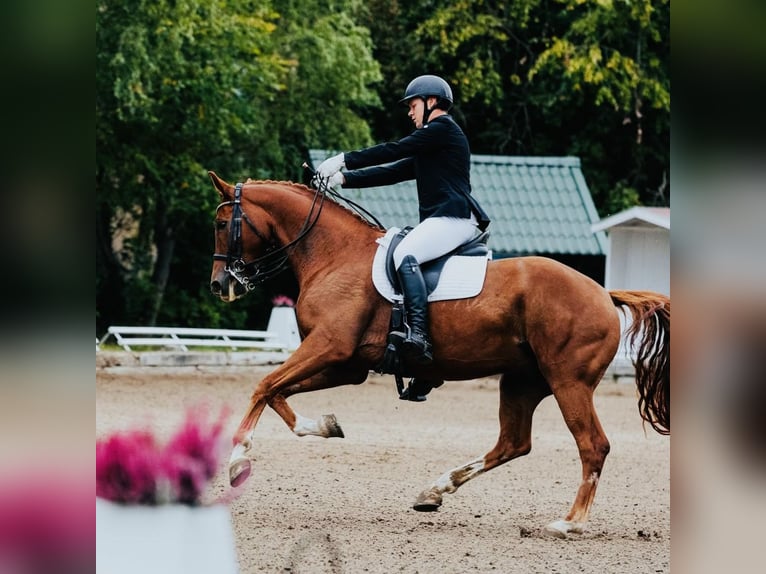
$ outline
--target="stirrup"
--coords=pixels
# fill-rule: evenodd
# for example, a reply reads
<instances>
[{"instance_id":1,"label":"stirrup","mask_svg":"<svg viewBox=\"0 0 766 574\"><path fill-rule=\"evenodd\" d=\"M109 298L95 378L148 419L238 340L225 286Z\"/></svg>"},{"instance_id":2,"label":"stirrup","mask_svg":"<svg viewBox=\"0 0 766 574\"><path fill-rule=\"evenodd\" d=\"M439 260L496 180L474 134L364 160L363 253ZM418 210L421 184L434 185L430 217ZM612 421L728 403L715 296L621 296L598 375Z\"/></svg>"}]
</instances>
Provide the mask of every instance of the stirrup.
<instances>
[{"instance_id":1,"label":"stirrup","mask_svg":"<svg viewBox=\"0 0 766 574\"><path fill-rule=\"evenodd\" d=\"M429 364L433 361L432 346L429 340L425 337L418 339L413 338L411 335L402 342L402 352L406 360L419 365L425 365Z\"/></svg>"},{"instance_id":2,"label":"stirrup","mask_svg":"<svg viewBox=\"0 0 766 574\"><path fill-rule=\"evenodd\" d=\"M414 402L423 402L427 400L426 394L427 396L435 386L430 381L416 378L412 378L409 382L407 387L399 394L399 399Z\"/></svg>"},{"instance_id":3,"label":"stirrup","mask_svg":"<svg viewBox=\"0 0 766 574\"><path fill-rule=\"evenodd\" d=\"M407 332L401 331L390 331L387 340L388 344L393 344L399 346L409 339L409 329L407 329Z\"/></svg>"}]
</instances>

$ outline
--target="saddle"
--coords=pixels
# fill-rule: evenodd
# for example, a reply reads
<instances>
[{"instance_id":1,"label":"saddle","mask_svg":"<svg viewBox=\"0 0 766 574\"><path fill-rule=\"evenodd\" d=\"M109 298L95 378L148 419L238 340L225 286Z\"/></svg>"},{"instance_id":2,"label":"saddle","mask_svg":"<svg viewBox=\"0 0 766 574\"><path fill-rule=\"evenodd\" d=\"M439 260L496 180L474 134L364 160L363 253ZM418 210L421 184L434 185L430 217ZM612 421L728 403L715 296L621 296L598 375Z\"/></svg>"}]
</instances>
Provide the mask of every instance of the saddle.
<instances>
[{"instance_id":1,"label":"saddle","mask_svg":"<svg viewBox=\"0 0 766 574\"><path fill-rule=\"evenodd\" d=\"M411 368L404 359L399 348L400 338L390 336L393 331L405 332L410 328L406 323L406 315L400 286L393 259L393 252L405 236L411 231L413 227L406 227L392 236L386 248L384 260L385 274L394 293L389 299L392 303L392 308L387 345L382 362L375 370L380 373L394 375L400 400L424 402L428 393L434 388L440 386L444 382L412 377ZM489 257L489 250L487 244L489 232L485 232L445 255L421 265L421 269L429 296L436 291L447 262L453 257L480 258L481 271L486 270L486 262ZM474 296L479 293L461 293L452 298ZM404 376L411 378L405 389ZM485 275L480 275L479 291Z\"/></svg>"},{"instance_id":2,"label":"saddle","mask_svg":"<svg viewBox=\"0 0 766 574\"><path fill-rule=\"evenodd\" d=\"M487 243L489 236L489 232L485 231L468 242L440 257L420 265L421 270L429 294L432 294L435 290L448 259L453 256L478 257L487 258L489 254ZM388 278L397 295L401 295L401 287L400 287L393 256L395 249L413 228L409 225L394 235L388 247L385 258L385 270Z\"/></svg>"}]
</instances>

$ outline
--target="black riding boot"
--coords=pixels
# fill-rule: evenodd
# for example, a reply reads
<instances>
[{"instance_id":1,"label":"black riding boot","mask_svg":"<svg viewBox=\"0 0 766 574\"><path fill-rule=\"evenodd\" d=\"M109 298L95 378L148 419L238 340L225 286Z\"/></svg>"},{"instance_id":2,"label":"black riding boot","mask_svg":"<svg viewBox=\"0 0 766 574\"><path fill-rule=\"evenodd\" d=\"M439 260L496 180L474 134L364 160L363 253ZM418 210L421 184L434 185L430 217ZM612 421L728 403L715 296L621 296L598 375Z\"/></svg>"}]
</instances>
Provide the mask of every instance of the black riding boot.
<instances>
[{"instance_id":1,"label":"black riding boot","mask_svg":"<svg viewBox=\"0 0 766 574\"><path fill-rule=\"evenodd\" d=\"M432 362L431 344L428 334L427 305L427 289L418 263L414 256L408 255L403 260L397 271L398 278L402 289L408 322L409 330L402 344L403 353L406 359L416 364L423 365Z\"/></svg>"}]
</instances>

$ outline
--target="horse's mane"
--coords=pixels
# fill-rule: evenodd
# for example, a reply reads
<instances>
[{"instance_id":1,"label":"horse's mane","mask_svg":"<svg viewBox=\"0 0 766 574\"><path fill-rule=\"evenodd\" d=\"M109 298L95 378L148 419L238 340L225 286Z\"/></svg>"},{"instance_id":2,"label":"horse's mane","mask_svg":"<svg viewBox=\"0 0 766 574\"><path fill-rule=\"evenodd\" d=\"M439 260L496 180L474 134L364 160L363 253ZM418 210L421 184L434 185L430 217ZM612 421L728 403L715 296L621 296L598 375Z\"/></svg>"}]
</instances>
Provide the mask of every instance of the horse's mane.
<instances>
[{"instance_id":1,"label":"horse's mane","mask_svg":"<svg viewBox=\"0 0 766 574\"><path fill-rule=\"evenodd\" d=\"M287 186L290 190L301 194L313 196L317 191L302 183L290 181L270 180L252 180L247 183L254 184L274 184L282 186ZM332 205L343 210L346 213L353 216L358 220L375 230L385 232L386 230L365 218L357 212L339 202L327 193L323 196Z\"/></svg>"}]
</instances>

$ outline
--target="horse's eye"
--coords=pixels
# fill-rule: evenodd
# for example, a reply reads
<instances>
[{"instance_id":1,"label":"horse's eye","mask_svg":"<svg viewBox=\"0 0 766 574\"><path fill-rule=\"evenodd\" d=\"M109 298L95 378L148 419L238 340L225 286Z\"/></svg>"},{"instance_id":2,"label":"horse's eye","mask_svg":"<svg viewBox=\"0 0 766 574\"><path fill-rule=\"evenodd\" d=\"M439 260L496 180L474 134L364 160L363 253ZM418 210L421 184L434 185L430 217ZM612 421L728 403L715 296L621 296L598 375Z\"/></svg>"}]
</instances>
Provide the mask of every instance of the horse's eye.
<instances>
[{"instance_id":1,"label":"horse's eye","mask_svg":"<svg viewBox=\"0 0 766 574\"><path fill-rule=\"evenodd\" d=\"M215 221L215 227L217 230L221 230L226 228L227 224L227 222L222 220L218 221Z\"/></svg>"}]
</instances>

